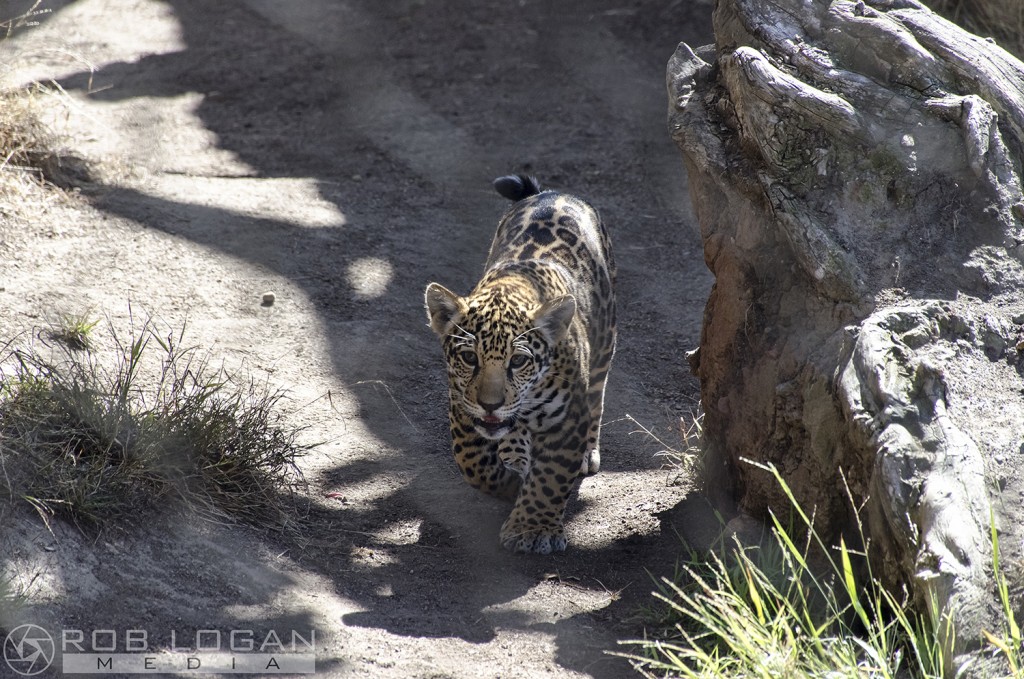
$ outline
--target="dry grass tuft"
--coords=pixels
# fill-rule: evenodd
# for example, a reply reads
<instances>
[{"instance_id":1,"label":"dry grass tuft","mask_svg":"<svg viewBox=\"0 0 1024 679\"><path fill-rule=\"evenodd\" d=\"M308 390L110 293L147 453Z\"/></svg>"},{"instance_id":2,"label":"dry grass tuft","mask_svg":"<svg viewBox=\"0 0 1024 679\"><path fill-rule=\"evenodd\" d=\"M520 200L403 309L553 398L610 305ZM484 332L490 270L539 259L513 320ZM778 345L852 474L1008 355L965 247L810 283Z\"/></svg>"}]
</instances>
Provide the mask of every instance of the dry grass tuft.
<instances>
[{"instance_id":1,"label":"dry grass tuft","mask_svg":"<svg viewBox=\"0 0 1024 679\"><path fill-rule=\"evenodd\" d=\"M44 122L51 111L69 108L69 96L56 84L32 83L28 85L11 85L0 80L0 216L10 213L31 218L41 205L56 198L39 189L44 186L72 187L89 180L90 174L84 162L64 150L64 139ZM34 25L36 19L47 11L40 9L38 0L13 18L6 19L0 14L0 43L20 28ZM5 71L10 65L0 65Z\"/></svg>"},{"instance_id":2,"label":"dry grass tuft","mask_svg":"<svg viewBox=\"0 0 1024 679\"><path fill-rule=\"evenodd\" d=\"M0 90L0 171L12 171L27 172L45 180L58 174L60 165L60 156L57 150L60 140L42 121L42 98L47 92L41 85L35 84L25 88Z\"/></svg>"},{"instance_id":3,"label":"dry grass tuft","mask_svg":"<svg viewBox=\"0 0 1024 679\"><path fill-rule=\"evenodd\" d=\"M11 36L13 32L23 27L35 25L36 18L49 12L49 10L40 9L43 0L35 0L31 5L12 17L4 19L0 16L0 39L5 39Z\"/></svg>"},{"instance_id":4,"label":"dry grass tuft","mask_svg":"<svg viewBox=\"0 0 1024 679\"><path fill-rule=\"evenodd\" d=\"M34 508L44 520L58 516L89 532L134 524L157 511L180 508L215 520L236 519L267 527L284 528L293 520L292 492L303 482L295 461L311 447L298 441L300 429L288 426L278 411L284 394L246 378L240 380L209 364L208 358L183 343L183 332L158 331L148 319L123 336L110 327L102 352L92 342L68 344L65 340L24 349L8 348L0 361L0 518L5 508L24 503ZM63 330L35 334L38 343L45 337L61 338Z\"/></svg>"}]
</instances>

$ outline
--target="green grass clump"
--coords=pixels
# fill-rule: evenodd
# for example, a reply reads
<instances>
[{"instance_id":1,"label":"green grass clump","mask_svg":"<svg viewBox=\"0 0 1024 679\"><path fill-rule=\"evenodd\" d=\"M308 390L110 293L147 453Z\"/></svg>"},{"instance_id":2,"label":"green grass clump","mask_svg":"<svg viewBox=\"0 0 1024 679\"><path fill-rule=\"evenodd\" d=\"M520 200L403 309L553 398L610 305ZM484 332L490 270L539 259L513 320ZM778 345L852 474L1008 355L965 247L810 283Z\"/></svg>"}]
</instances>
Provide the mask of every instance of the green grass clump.
<instances>
[{"instance_id":1,"label":"green grass clump","mask_svg":"<svg viewBox=\"0 0 1024 679\"><path fill-rule=\"evenodd\" d=\"M874 576L864 553L853 550L842 540L835 546L826 545L813 529L812 519L801 509L776 468L768 466L793 506L793 525L788 526L773 516L769 533L759 546L723 545L706 559L691 558L672 578L663 578L655 597L663 606L660 630L650 638L626 643L640 649L628 656L643 675L707 679L723 677L820 679L861 678L939 678L951 670L954 629L935 601L916 613L905 595L895 596ZM998 543L993 527L994 565L1006 623L1001 631L986 634L989 656L1004 656L1007 676L1021 679L1021 634L1014 618L1008 587L1000 569ZM797 534L808 535L801 545L792 537Z\"/></svg>"},{"instance_id":2,"label":"green grass clump","mask_svg":"<svg viewBox=\"0 0 1024 679\"><path fill-rule=\"evenodd\" d=\"M993 567L998 595L1003 616L1003 627L998 633L984 632L988 645L1006 660L1014 679L1024 678L1024 649L1021 631L1016 619L1008 580L1002 567L998 536L993 515L990 521L990 536L993 547Z\"/></svg>"},{"instance_id":3,"label":"green grass clump","mask_svg":"<svg viewBox=\"0 0 1024 679\"><path fill-rule=\"evenodd\" d=\"M250 379L237 382L222 369L214 369L195 347L183 347L183 333L160 335L149 320L123 338L110 327L109 352L55 342L46 358L41 349L9 350L0 372L0 467L0 501L29 503L45 518L56 514L87 530L135 523L157 508L184 507L211 517L232 517L256 523L286 521L285 500L301 479L295 460L310 447L298 442L299 429L286 427L277 409L284 395Z\"/></svg>"},{"instance_id":4,"label":"green grass clump","mask_svg":"<svg viewBox=\"0 0 1024 679\"><path fill-rule=\"evenodd\" d=\"M63 343L71 349L76 350L86 350L91 348L91 333L99 323L99 319L95 319L87 312L75 314L71 312L60 314L50 331L50 337Z\"/></svg>"}]
</instances>

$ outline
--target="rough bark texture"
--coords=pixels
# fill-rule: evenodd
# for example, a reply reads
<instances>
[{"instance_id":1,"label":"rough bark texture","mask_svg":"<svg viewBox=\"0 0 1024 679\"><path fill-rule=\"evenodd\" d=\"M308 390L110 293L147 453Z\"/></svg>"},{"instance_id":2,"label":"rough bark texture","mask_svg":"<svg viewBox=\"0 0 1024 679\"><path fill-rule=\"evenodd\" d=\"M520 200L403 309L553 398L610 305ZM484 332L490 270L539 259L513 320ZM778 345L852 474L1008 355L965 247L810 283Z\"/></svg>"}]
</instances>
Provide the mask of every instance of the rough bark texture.
<instances>
[{"instance_id":1,"label":"rough bark texture","mask_svg":"<svg viewBox=\"0 0 1024 679\"><path fill-rule=\"evenodd\" d=\"M957 629L948 673L966 663L985 630L1000 629L992 576L991 514L995 517L1004 557L1019 557L1021 538L1024 399L1021 387L1024 324L1024 231L1020 160L1024 127L1024 65L990 42L967 33L913 1L719 0L714 13L716 45L694 50L682 43L668 66L670 129L686 160L707 263L717 281L707 303L700 349L690 361L701 382L706 441L742 511L758 516L789 506L770 476L741 459L776 464L826 535L854 537L856 524L842 479L864 511L874 570L891 586L908 586L922 604L934 596ZM987 671L976 657L968 672Z\"/></svg>"}]
</instances>

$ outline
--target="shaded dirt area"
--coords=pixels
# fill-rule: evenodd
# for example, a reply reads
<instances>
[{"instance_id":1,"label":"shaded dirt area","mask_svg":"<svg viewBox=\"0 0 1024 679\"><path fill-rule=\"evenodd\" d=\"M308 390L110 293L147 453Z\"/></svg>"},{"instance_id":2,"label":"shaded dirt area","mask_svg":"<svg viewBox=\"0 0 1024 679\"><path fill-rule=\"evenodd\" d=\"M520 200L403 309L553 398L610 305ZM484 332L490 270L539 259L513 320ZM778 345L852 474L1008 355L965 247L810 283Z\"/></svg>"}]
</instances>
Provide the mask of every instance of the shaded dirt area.
<instances>
[{"instance_id":1,"label":"shaded dirt area","mask_svg":"<svg viewBox=\"0 0 1024 679\"><path fill-rule=\"evenodd\" d=\"M670 443L680 443L679 420L695 410L697 389L682 354L698 343L701 310L710 285L689 211L683 166L665 128L664 65L679 41L710 43L710 2L507 2L193 0L83 0L47 3L52 12L2 45L8 82L56 79L69 95L54 114L74 153L90 160L95 176L73 197L41 205L30 220L16 210L0 214L0 320L10 336L43 325L53 312L93 310L125 328L130 310L173 326L188 322L189 338L232 369L242 368L288 391L295 418L321 446L302 463L314 507L286 537L169 514L139 532L110 531L97 538L58 524L51 535L28 511L2 527L0 557L34 596L23 619L54 630L147 629L151 646L162 649L200 629L316 630L319 673L341 677L625 676L629 665L604 653L643 631L636 614L653 587L648 573L670 572L680 548L676 534L708 520L688 486L662 467L661 444L642 433L628 415ZM489 188L492 177L515 170L535 172L545 185L590 198L610 226L619 267L620 344L608 389L601 474L584 482L568 513L569 551L554 557L515 557L499 549L496 535L508 507L463 485L449 454L442 357L422 311L422 290L434 280L465 294L479 274L503 201ZM276 294L273 306L260 306L265 290Z\"/></svg>"}]
</instances>

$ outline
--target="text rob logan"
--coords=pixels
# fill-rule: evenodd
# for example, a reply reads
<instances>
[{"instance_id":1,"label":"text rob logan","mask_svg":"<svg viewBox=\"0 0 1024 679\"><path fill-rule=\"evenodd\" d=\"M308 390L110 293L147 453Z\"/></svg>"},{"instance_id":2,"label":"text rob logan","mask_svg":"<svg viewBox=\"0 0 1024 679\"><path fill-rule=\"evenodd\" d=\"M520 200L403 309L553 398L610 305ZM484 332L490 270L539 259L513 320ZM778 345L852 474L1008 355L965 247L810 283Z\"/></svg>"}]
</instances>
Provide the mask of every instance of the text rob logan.
<instances>
[{"instance_id":1,"label":"text rob logan","mask_svg":"<svg viewBox=\"0 0 1024 679\"><path fill-rule=\"evenodd\" d=\"M192 638L182 637L182 642L192 644L178 647L179 637L175 630L170 630L170 648L165 649L173 653L192 652L273 653L292 653L315 652L315 630L310 630L304 635L294 630L285 636L285 640L274 630L261 634L249 629L239 630L197 629ZM131 629L120 632L110 629L93 630L87 635L84 630L64 629L61 635L61 648L63 653L137 653L148 652L150 636L147 629Z\"/></svg>"}]
</instances>

